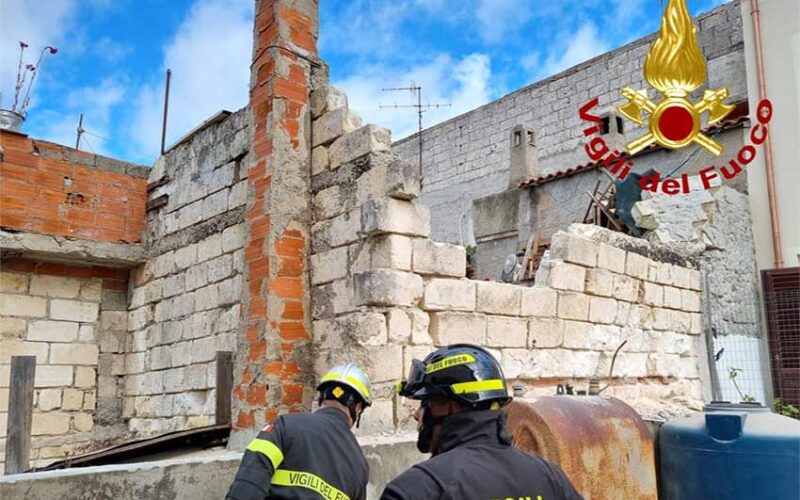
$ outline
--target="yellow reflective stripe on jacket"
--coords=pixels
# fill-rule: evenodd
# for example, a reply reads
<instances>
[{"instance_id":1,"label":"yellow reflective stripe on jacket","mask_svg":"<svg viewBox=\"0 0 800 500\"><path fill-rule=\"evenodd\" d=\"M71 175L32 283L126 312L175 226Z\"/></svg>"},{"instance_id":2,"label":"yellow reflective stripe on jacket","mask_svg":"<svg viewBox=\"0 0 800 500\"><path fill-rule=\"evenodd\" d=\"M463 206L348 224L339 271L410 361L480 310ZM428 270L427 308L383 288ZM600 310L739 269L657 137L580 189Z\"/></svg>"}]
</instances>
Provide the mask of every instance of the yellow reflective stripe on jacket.
<instances>
[{"instance_id":1,"label":"yellow reflective stripe on jacket","mask_svg":"<svg viewBox=\"0 0 800 500\"><path fill-rule=\"evenodd\" d=\"M327 500L350 500L346 494L328 483L317 475L305 472L279 469L275 471L272 480L273 485L293 487L302 487L314 491Z\"/></svg>"},{"instance_id":2,"label":"yellow reflective stripe on jacket","mask_svg":"<svg viewBox=\"0 0 800 500\"><path fill-rule=\"evenodd\" d=\"M455 394L465 394L493 390L501 390L505 387L502 379L490 379L488 380L475 381L452 384L451 387Z\"/></svg>"},{"instance_id":3,"label":"yellow reflective stripe on jacket","mask_svg":"<svg viewBox=\"0 0 800 500\"><path fill-rule=\"evenodd\" d=\"M248 450L265 455L269 459L273 466L274 470L278 469L279 465L283 462L284 458L283 452L272 442L268 440L258 438L254 438L247 447Z\"/></svg>"},{"instance_id":4,"label":"yellow reflective stripe on jacket","mask_svg":"<svg viewBox=\"0 0 800 500\"><path fill-rule=\"evenodd\" d=\"M362 382L355 378L350 376L342 378L341 374L334 372L325 374L320 380L320 383L330 381L346 381L354 386L359 389L366 399L370 397L370 392L367 388Z\"/></svg>"},{"instance_id":5,"label":"yellow reflective stripe on jacket","mask_svg":"<svg viewBox=\"0 0 800 500\"><path fill-rule=\"evenodd\" d=\"M458 365L470 363L475 361L475 358L469 354L464 353L451 356L430 364L425 367L425 373L427 374Z\"/></svg>"}]
</instances>

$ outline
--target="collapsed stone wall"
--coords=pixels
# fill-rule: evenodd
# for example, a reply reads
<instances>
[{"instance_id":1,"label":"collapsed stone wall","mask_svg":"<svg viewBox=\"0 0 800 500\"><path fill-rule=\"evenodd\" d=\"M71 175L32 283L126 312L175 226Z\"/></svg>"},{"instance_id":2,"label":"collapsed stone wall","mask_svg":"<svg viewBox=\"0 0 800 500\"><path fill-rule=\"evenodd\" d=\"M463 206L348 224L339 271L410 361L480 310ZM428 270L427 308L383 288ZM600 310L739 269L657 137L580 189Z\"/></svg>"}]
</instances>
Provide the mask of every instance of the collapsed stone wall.
<instances>
[{"instance_id":1,"label":"collapsed stone wall","mask_svg":"<svg viewBox=\"0 0 800 500\"><path fill-rule=\"evenodd\" d=\"M422 358L434 348L458 342L472 342L490 348L504 366L508 380L525 382L527 395L552 391L555 382L585 383L589 377L608 375L612 354L624 339L628 342L615 362L613 386L607 394L617 394L637 406L637 400L671 400L684 406L696 406L701 398L699 358L701 325L699 271L678 255L648 242L592 226L575 225L553 237L551 249L539 268L535 288L465 279L465 248L430 240L430 211L419 203L419 170L391 153L388 130L361 124L356 114L346 108L346 98L339 91L323 84L315 89L312 99L315 148L312 153L312 190L315 222L312 227L311 267L314 344L317 376L332 365L351 360L365 366L372 380L376 401L360 431L366 434L408 427L410 411L393 392L394 383L402 377L412 358Z\"/></svg>"},{"instance_id":2,"label":"collapsed stone wall","mask_svg":"<svg viewBox=\"0 0 800 500\"><path fill-rule=\"evenodd\" d=\"M215 407L216 351L235 351L239 325L245 238L244 211L247 195L247 173L243 165L249 149L249 113L246 108L202 129L159 158L150 175L147 230L144 236L149 259L132 273L127 330L123 416L132 432L145 435L212 424Z\"/></svg>"},{"instance_id":3,"label":"collapsed stone wall","mask_svg":"<svg viewBox=\"0 0 800 500\"><path fill-rule=\"evenodd\" d=\"M3 467L9 398L10 359L14 355L36 355L31 451L31 465L36 466L112 443L127 430L119 424L120 393L124 364L127 270L45 263L22 259L4 259L0 279L0 471Z\"/></svg>"}]
</instances>

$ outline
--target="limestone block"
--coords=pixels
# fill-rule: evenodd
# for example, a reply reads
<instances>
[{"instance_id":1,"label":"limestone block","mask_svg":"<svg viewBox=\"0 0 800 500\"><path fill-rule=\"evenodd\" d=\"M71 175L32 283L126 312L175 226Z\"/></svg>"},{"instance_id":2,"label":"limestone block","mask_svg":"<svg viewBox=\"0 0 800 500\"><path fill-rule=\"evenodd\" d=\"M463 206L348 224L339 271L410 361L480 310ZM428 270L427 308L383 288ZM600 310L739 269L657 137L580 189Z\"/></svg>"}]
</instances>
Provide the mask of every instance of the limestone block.
<instances>
[{"instance_id":1,"label":"limestone block","mask_svg":"<svg viewBox=\"0 0 800 500\"><path fill-rule=\"evenodd\" d=\"M363 124L358 113L345 107L341 107L327 112L312 122L312 136L313 138L312 147L316 147L322 145L329 145L338 138L358 129Z\"/></svg>"},{"instance_id":2,"label":"limestone block","mask_svg":"<svg viewBox=\"0 0 800 500\"><path fill-rule=\"evenodd\" d=\"M617 301L617 314L615 324L622 326L626 326L637 327L641 326L642 320L642 313L643 307L637 304L629 303L622 301Z\"/></svg>"},{"instance_id":3,"label":"limestone block","mask_svg":"<svg viewBox=\"0 0 800 500\"><path fill-rule=\"evenodd\" d=\"M563 232L558 232L551 238L550 254L552 258L592 268L597 266L598 246L597 244L587 239Z\"/></svg>"},{"instance_id":4,"label":"limestone block","mask_svg":"<svg viewBox=\"0 0 800 500\"><path fill-rule=\"evenodd\" d=\"M209 195L202 200L202 218L207 219L224 212L228 209L228 202L230 190L226 188Z\"/></svg>"},{"instance_id":5,"label":"limestone block","mask_svg":"<svg viewBox=\"0 0 800 500\"><path fill-rule=\"evenodd\" d=\"M672 273L672 284L677 287L687 289L691 287L692 278L691 274L692 270L687 268L675 265L677 266L673 266Z\"/></svg>"},{"instance_id":6,"label":"limestone block","mask_svg":"<svg viewBox=\"0 0 800 500\"><path fill-rule=\"evenodd\" d=\"M611 324L615 322L617 315L617 303L614 299L602 297L591 297L590 304L589 321L593 323Z\"/></svg>"},{"instance_id":7,"label":"limestone block","mask_svg":"<svg viewBox=\"0 0 800 500\"><path fill-rule=\"evenodd\" d=\"M532 318L529 322L529 348L548 348L561 346L563 342L563 331L564 321L559 319L551 318Z\"/></svg>"},{"instance_id":8,"label":"limestone block","mask_svg":"<svg viewBox=\"0 0 800 500\"><path fill-rule=\"evenodd\" d=\"M693 270L689 270L689 289L697 291L701 291L701 281L702 279L700 271L692 269Z\"/></svg>"},{"instance_id":9,"label":"limestone block","mask_svg":"<svg viewBox=\"0 0 800 500\"><path fill-rule=\"evenodd\" d=\"M349 277L345 279L337 280L332 283L332 292L333 296L332 305L334 314L340 314L352 311L356 309L356 305L355 292L353 282Z\"/></svg>"},{"instance_id":10,"label":"limestone block","mask_svg":"<svg viewBox=\"0 0 800 500\"><path fill-rule=\"evenodd\" d=\"M34 413L32 419L31 433L33 436L52 435L63 435L69 432L71 419L70 415L66 413L49 412L47 413Z\"/></svg>"},{"instance_id":11,"label":"limestone block","mask_svg":"<svg viewBox=\"0 0 800 500\"><path fill-rule=\"evenodd\" d=\"M174 271L175 267L175 252L171 251L158 256L154 259L153 270L153 278L157 278L162 277Z\"/></svg>"},{"instance_id":12,"label":"limestone block","mask_svg":"<svg viewBox=\"0 0 800 500\"><path fill-rule=\"evenodd\" d=\"M27 328L27 321L22 318L14 318L6 316L0 316L0 340L11 339L21 339Z\"/></svg>"},{"instance_id":13,"label":"limestone block","mask_svg":"<svg viewBox=\"0 0 800 500\"><path fill-rule=\"evenodd\" d=\"M355 200L348 198L347 193L341 186L336 184L320 191L313 196L312 204L315 220L322 220L332 218L352 208L355 204Z\"/></svg>"},{"instance_id":14,"label":"limestone block","mask_svg":"<svg viewBox=\"0 0 800 500\"><path fill-rule=\"evenodd\" d=\"M221 235L221 239L222 251L225 253L231 252L244 246L246 237L246 228L245 224L238 224L229 227L224 230Z\"/></svg>"},{"instance_id":15,"label":"limestone block","mask_svg":"<svg viewBox=\"0 0 800 500\"><path fill-rule=\"evenodd\" d=\"M79 410L84 408L84 391L79 389L70 388L66 388L63 392L63 396L62 407L65 410Z\"/></svg>"},{"instance_id":16,"label":"limestone block","mask_svg":"<svg viewBox=\"0 0 800 500\"><path fill-rule=\"evenodd\" d=\"M671 310L660 308L653 308L653 328L657 330L670 330L672 326Z\"/></svg>"},{"instance_id":17,"label":"limestone block","mask_svg":"<svg viewBox=\"0 0 800 500\"><path fill-rule=\"evenodd\" d=\"M428 313L415 308L407 310L412 322L411 339L411 343L415 345L432 345L433 341L429 333L430 323L430 318Z\"/></svg>"},{"instance_id":18,"label":"limestone block","mask_svg":"<svg viewBox=\"0 0 800 500\"><path fill-rule=\"evenodd\" d=\"M670 330L680 333L689 333L691 330L691 324L692 318L691 313L672 310L674 311L669 311L670 323Z\"/></svg>"},{"instance_id":19,"label":"limestone block","mask_svg":"<svg viewBox=\"0 0 800 500\"><path fill-rule=\"evenodd\" d=\"M525 349L503 349L500 359L504 374L507 379L527 379L539 377L541 372L538 366L538 361L541 351L536 351Z\"/></svg>"},{"instance_id":20,"label":"limestone block","mask_svg":"<svg viewBox=\"0 0 800 500\"><path fill-rule=\"evenodd\" d=\"M0 292L21 293L27 292L28 288L28 274L16 273L0 272Z\"/></svg>"},{"instance_id":21,"label":"limestone block","mask_svg":"<svg viewBox=\"0 0 800 500\"><path fill-rule=\"evenodd\" d=\"M619 300L630 302L638 302L640 281L631 277L622 275L615 275L613 278L613 297Z\"/></svg>"},{"instance_id":22,"label":"limestone block","mask_svg":"<svg viewBox=\"0 0 800 500\"><path fill-rule=\"evenodd\" d=\"M475 311L476 301L475 282L465 279L450 279L434 278L429 281L425 287L422 304L421 305L423 309L432 311L437 310Z\"/></svg>"},{"instance_id":23,"label":"limestone block","mask_svg":"<svg viewBox=\"0 0 800 500\"><path fill-rule=\"evenodd\" d=\"M204 286L208 283L208 263L204 262L193 266L186 271L184 275L185 276L184 281L185 291L191 291Z\"/></svg>"},{"instance_id":24,"label":"limestone block","mask_svg":"<svg viewBox=\"0 0 800 500\"><path fill-rule=\"evenodd\" d=\"M607 244L600 244L598 252L598 267L604 268L616 273L622 274L625 273L626 257L626 253L625 251Z\"/></svg>"},{"instance_id":25,"label":"limestone block","mask_svg":"<svg viewBox=\"0 0 800 500\"><path fill-rule=\"evenodd\" d=\"M521 299L523 287L517 285L482 281L478 281L476 284L477 295L476 306L477 311L485 313L520 316Z\"/></svg>"},{"instance_id":26,"label":"limestone block","mask_svg":"<svg viewBox=\"0 0 800 500\"><path fill-rule=\"evenodd\" d=\"M82 300L91 301L96 301L98 302L102 300L102 280L98 278L88 280L84 280L82 284L79 296Z\"/></svg>"},{"instance_id":27,"label":"limestone block","mask_svg":"<svg viewBox=\"0 0 800 500\"><path fill-rule=\"evenodd\" d=\"M623 352L619 353L614 364L613 377L646 377L648 374L648 354L644 353ZM597 370L598 374L609 374L612 356L601 356Z\"/></svg>"},{"instance_id":28,"label":"limestone block","mask_svg":"<svg viewBox=\"0 0 800 500\"><path fill-rule=\"evenodd\" d=\"M549 285L553 288L563 290L583 291L586 278L586 269L580 266L563 262L555 262L550 269L549 280Z\"/></svg>"},{"instance_id":29,"label":"limestone block","mask_svg":"<svg viewBox=\"0 0 800 500\"><path fill-rule=\"evenodd\" d=\"M148 366L150 370L159 370L170 367L171 347L163 346L155 347L148 351L148 357L149 361Z\"/></svg>"},{"instance_id":30,"label":"limestone block","mask_svg":"<svg viewBox=\"0 0 800 500\"><path fill-rule=\"evenodd\" d=\"M609 270L600 268L595 268L586 270L586 292L593 295L609 297L613 294L613 275Z\"/></svg>"},{"instance_id":31,"label":"limestone block","mask_svg":"<svg viewBox=\"0 0 800 500\"><path fill-rule=\"evenodd\" d=\"M340 90L333 86L326 85L319 89L315 89L311 94L311 108L312 118L316 118L322 115L326 112L341 108L346 108L348 104L346 95Z\"/></svg>"},{"instance_id":32,"label":"limestone block","mask_svg":"<svg viewBox=\"0 0 800 500\"><path fill-rule=\"evenodd\" d=\"M487 346L496 347L524 347L527 345L528 321L524 319L496 316L487 316Z\"/></svg>"},{"instance_id":33,"label":"limestone block","mask_svg":"<svg viewBox=\"0 0 800 500\"><path fill-rule=\"evenodd\" d=\"M339 247L326 252L323 252L312 255L310 259L311 271L311 281L313 285L317 285L344 278L347 274L348 268L348 251L347 247Z\"/></svg>"},{"instance_id":34,"label":"limestone block","mask_svg":"<svg viewBox=\"0 0 800 500\"><path fill-rule=\"evenodd\" d=\"M74 278L44 275L32 275L30 285L30 295L64 298L77 298L82 284L82 280Z\"/></svg>"},{"instance_id":35,"label":"limestone block","mask_svg":"<svg viewBox=\"0 0 800 500\"><path fill-rule=\"evenodd\" d=\"M412 321L409 315L402 309L391 309L386 314L386 323L388 330L388 337L391 342L403 344L407 342L411 338L412 326Z\"/></svg>"},{"instance_id":36,"label":"limestone block","mask_svg":"<svg viewBox=\"0 0 800 500\"><path fill-rule=\"evenodd\" d=\"M329 158L327 149L323 146L318 146L313 148L311 154L311 175L313 176L323 172L328 169L329 163Z\"/></svg>"},{"instance_id":37,"label":"limestone block","mask_svg":"<svg viewBox=\"0 0 800 500\"><path fill-rule=\"evenodd\" d=\"M442 346L458 343L470 343L480 345L484 345L486 341L487 321L486 316L479 314L455 312L437 312L431 314L430 334L434 341L435 345Z\"/></svg>"},{"instance_id":38,"label":"limestone block","mask_svg":"<svg viewBox=\"0 0 800 500\"><path fill-rule=\"evenodd\" d=\"M79 341L84 342L94 342L96 339L94 329L94 327L89 325L81 325L79 329L79 333L78 337ZM123 313L125 316L127 319L127 314Z\"/></svg>"},{"instance_id":39,"label":"limestone block","mask_svg":"<svg viewBox=\"0 0 800 500\"><path fill-rule=\"evenodd\" d=\"M45 317L47 310L47 300L42 298L20 295L16 295L0 294L0 315L13 316L38 317Z\"/></svg>"},{"instance_id":40,"label":"limestone block","mask_svg":"<svg viewBox=\"0 0 800 500\"><path fill-rule=\"evenodd\" d=\"M557 314L559 318L587 321L589 316L590 297L586 295L572 292L559 292Z\"/></svg>"},{"instance_id":41,"label":"limestone block","mask_svg":"<svg viewBox=\"0 0 800 500\"><path fill-rule=\"evenodd\" d=\"M206 395L205 391L191 391L174 395L174 405L173 414L180 415L200 415L203 411L206 400Z\"/></svg>"},{"instance_id":42,"label":"limestone block","mask_svg":"<svg viewBox=\"0 0 800 500\"><path fill-rule=\"evenodd\" d=\"M330 220L330 246L336 247L354 242L361 238L360 232L361 228L361 217L362 209L358 208L351 211L340 215Z\"/></svg>"},{"instance_id":43,"label":"limestone block","mask_svg":"<svg viewBox=\"0 0 800 500\"><path fill-rule=\"evenodd\" d=\"M179 274L166 277L163 282L162 289L163 297L167 298L183 293L185 289L184 280L184 274Z\"/></svg>"},{"instance_id":44,"label":"limestone block","mask_svg":"<svg viewBox=\"0 0 800 500\"><path fill-rule=\"evenodd\" d=\"M62 391L61 389L42 389L38 395L36 407L39 410L44 411L48 411L59 408L61 407Z\"/></svg>"},{"instance_id":45,"label":"limestone block","mask_svg":"<svg viewBox=\"0 0 800 500\"><path fill-rule=\"evenodd\" d=\"M523 288L521 292L521 303L520 314L524 317L532 316L543 317L555 317L557 312L557 295L556 291L549 288L539 287L534 287L530 288Z\"/></svg>"},{"instance_id":46,"label":"limestone block","mask_svg":"<svg viewBox=\"0 0 800 500\"><path fill-rule=\"evenodd\" d=\"M198 311L202 311L215 308L220 304L220 298L218 288L216 284L212 284L199 289L195 293L195 309Z\"/></svg>"},{"instance_id":47,"label":"limestone block","mask_svg":"<svg viewBox=\"0 0 800 500\"><path fill-rule=\"evenodd\" d=\"M92 391L88 391L84 392L83 405L82 409L94 412L96 408L96 393L93 389Z\"/></svg>"},{"instance_id":48,"label":"limestone block","mask_svg":"<svg viewBox=\"0 0 800 500\"><path fill-rule=\"evenodd\" d=\"M195 293L184 293L177 296L172 300L172 307L171 316L174 318L179 318L191 314L195 308Z\"/></svg>"},{"instance_id":49,"label":"limestone block","mask_svg":"<svg viewBox=\"0 0 800 500\"><path fill-rule=\"evenodd\" d=\"M627 252L625 274L626 274L632 277L644 280L648 278L649 266L650 260L643 256L633 252Z\"/></svg>"},{"instance_id":50,"label":"limestone block","mask_svg":"<svg viewBox=\"0 0 800 500\"><path fill-rule=\"evenodd\" d=\"M355 300L357 305L385 305L412 306L416 304L423 295L423 282L420 276L407 272L383 269L378 269L355 274L353 278L355 293Z\"/></svg>"},{"instance_id":51,"label":"limestone block","mask_svg":"<svg viewBox=\"0 0 800 500\"><path fill-rule=\"evenodd\" d=\"M86 302L58 299L52 299L50 305L50 315L51 319L92 323L97 321L99 310L99 304L90 302Z\"/></svg>"},{"instance_id":52,"label":"limestone block","mask_svg":"<svg viewBox=\"0 0 800 500\"><path fill-rule=\"evenodd\" d=\"M42 342L32 342L14 340L10 341L4 341L0 342L0 364L10 364L11 356L36 356L37 367L47 362L49 348L49 344Z\"/></svg>"},{"instance_id":53,"label":"limestone block","mask_svg":"<svg viewBox=\"0 0 800 500\"><path fill-rule=\"evenodd\" d=\"M246 204L249 187L247 181L243 180L231 186L228 195L228 210L232 210L238 207Z\"/></svg>"},{"instance_id":54,"label":"limestone block","mask_svg":"<svg viewBox=\"0 0 800 500\"><path fill-rule=\"evenodd\" d=\"M78 366L75 370L75 387L88 388L96 386L97 377L95 368L86 366Z\"/></svg>"},{"instance_id":55,"label":"limestone block","mask_svg":"<svg viewBox=\"0 0 800 500\"><path fill-rule=\"evenodd\" d=\"M376 162L374 166L359 176L356 181L356 200L358 204L362 204L369 200L387 196L393 198L405 200L411 200L419 197L421 188L419 170L418 165L399 160L389 162L381 160Z\"/></svg>"},{"instance_id":56,"label":"limestone block","mask_svg":"<svg viewBox=\"0 0 800 500\"><path fill-rule=\"evenodd\" d=\"M335 348L339 346L345 345L346 338L345 335L346 333L343 327L343 322L336 319L322 319L313 321L312 326L312 337L314 341L314 345L323 348Z\"/></svg>"},{"instance_id":57,"label":"limestone block","mask_svg":"<svg viewBox=\"0 0 800 500\"><path fill-rule=\"evenodd\" d=\"M670 377L677 376L680 371L681 357L675 354L655 353L648 354L647 367L648 376L653 376Z\"/></svg>"},{"instance_id":58,"label":"limestone block","mask_svg":"<svg viewBox=\"0 0 800 500\"><path fill-rule=\"evenodd\" d=\"M426 275L434 275L456 277L464 277L466 273L466 252L463 246L444 243L440 243L434 242L426 238L417 238L413 240L413 253L412 268L415 273Z\"/></svg>"},{"instance_id":59,"label":"limestone block","mask_svg":"<svg viewBox=\"0 0 800 500\"><path fill-rule=\"evenodd\" d=\"M351 246L351 257L353 273L371 269L384 268L403 270L411 270L412 248L412 239L401 235L388 234L375 236Z\"/></svg>"},{"instance_id":60,"label":"limestone block","mask_svg":"<svg viewBox=\"0 0 800 500\"><path fill-rule=\"evenodd\" d=\"M208 337L199 338L192 341L192 363L202 363L211 361L216 358L217 345L217 341L215 337L208 336Z\"/></svg>"},{"instance_id":61,"label":"limestone block","mask_svg":"<svg viewBox=\"0 0 800 500\"><path fill-rule=\"evenodd\" d=\"M197 243L197 258L196 262L203 262L217 257L222 254L222 237L221 233L216 233Z\"/></svg>"},{"instance_id":62,"label":"limestone block","mask_svg":"<svg viewBox=\"0 0 800 500\"><path fill-rule=\"evenodd\" d=\"M597 349L597 346L602 343L602 339L596 338L592 336L592 324L580 321L563 321L563 347L571 349Z\"/></svg>"},{"instance_id":63,"label":"limestone block","mask_svg":"<svg viewBox=\"0 0 800 500\"><path fill-rule=\"evenodd\" d=\"M375 435L393 430L394 428L394 404L392 400L375 400L363 419L359 428L354 430L356 435L365 435L363 436Z\"/></svg>"},{"instance_id":64,"label":"limestone block","mask_svg":"<svg viewBox=\"0 0 800 500\"><path fill-rule=\"evenodd\" d=\"M56 365L68 364L69 365L98 365L99 349L97 345L91 344L75 344L52 344L50 350L50 363Z\"/></svg>"},{"instance_id":65,"label":"limestone block","mask_svg":"<svg viewBox=\"0 0 800 500\"><path fill-rule=\"evenodd\" d=\"M85 413L80 413L74 416L73 421L75 427L77 431L84 432L88 432L92 430L94 423L92 415Z\"/></svg>"},{"instance_id":66,"label":"limestone block","mask_svg":"<svg viewBox=\"0 0 800 500\"><path fill-rule=\"evenodd\" d=\"M204 244L209 239L201 241L199 244L193 244L179 249L174 252L174 270L179 271L190 267L199 262L206 260L205 258L199 259L198 256L198 248ZM219 243L219 235L215 234L210 239L216 239L218 245Z\"/></svg>"},{"instance_id":67,"label":"limestone block","mask_svg":"<svg viewBox=\"0 0 800 500\"><path fill-rule=\"evenodd\" d=\"M409 201L390 198L385 198L378 200L372 200L362 205L361 210L361 232L371 235L385 233L406 234L404 235L427 237L430 233L430 214L427 208Z\"/></svg>"},{"instance_id":68,"label":"limestone block","mask_svg":"<svg viewBox=\"0 0 800 500\"><path fill-rule=\"evenodd\" d=\"M368 124L344 135L335 140L331 145L329 149L329 168L332 170L336 169L343 164L369 154L373 154L381 152L387 152L391 150L391 131L387 129L370 124Z\"/></svg>"},{"instance_id":69,"label":"limestone block","mask_svg":"<svg viewBox=\"0 0 800 500\"><path fill-rule=\"evenodd\" d=\"M129 353L125 355L125 370L126 374L130 374L143 373L146 368L146 353L142 352L137 353Z\"/></svg>"},{"instance_id":70,"label":"limestone block","mask_svg":"<svg viewBox=\"0 0 800 500\"><path fill-rule=\"evenodd\" d=\"M643 282L643 304L660 307L664 304L664 286L648 282Z\"/></svg>"},{"instance_id":71,"label":"limestone block","mask_svg":"<svg viewBox=\"0 0 800 500\"><path fill-rule=\"evenodd\" d=\"M127 331L128 315L125 311L105 311L105 310L100 313L100 321L99 325L102 330L115 331Z\"/></svg>"},{"instance_id":72,"label":"limestone block","mask_svg":"<svg viewBox=\"0 0 800 500\"><path fill-rule=\"evenodd\" d=\"M680 289L668 286L664 286L664 307L675 309L681 309L681 291Z\"/></svg>"},{"instance_id":73,"label":"limestone block","mask_svg":"<svg viewBox=\"0 0 800 500\"><path fill-rule=\"evenodd\" d=\"M37 366L36 370L34 383L35 387L68 387L73 385L73 366L58 366L44 365L42 366Z\"/></svg>"},{"instance_id":74,"label":"limestone block","mask_svg":"<svg viewBox=\"0 0 800 500\"><path fill-rule=\"evenodd\" d=\"M58 342L71 342L77 340L78 334L79 324L74 322L35 320L30 322L28 326L27 339L31 341Z\"/></svg>"},{"instance_id":75,"label":"limestone block","mask_svg":"<svg viewBox=\"0 0 800 500\"><path fill-rule=\"evenodd\" d=\"M689 334L701 334L703 330L703 325L702 314L698 314L692 313L690 316L690 327Z\"/></svg>"},{"instance_id":76,"label":"limestone block","mask_svg":"<svg viewBox=\"0 0 800 500\"><path fill-rule=\"evenodd\" d=\"M681 308L685 311L696 312L700 311L700 293L695 291L683 289L681 291Z\"/></svg>"}]
</instances>

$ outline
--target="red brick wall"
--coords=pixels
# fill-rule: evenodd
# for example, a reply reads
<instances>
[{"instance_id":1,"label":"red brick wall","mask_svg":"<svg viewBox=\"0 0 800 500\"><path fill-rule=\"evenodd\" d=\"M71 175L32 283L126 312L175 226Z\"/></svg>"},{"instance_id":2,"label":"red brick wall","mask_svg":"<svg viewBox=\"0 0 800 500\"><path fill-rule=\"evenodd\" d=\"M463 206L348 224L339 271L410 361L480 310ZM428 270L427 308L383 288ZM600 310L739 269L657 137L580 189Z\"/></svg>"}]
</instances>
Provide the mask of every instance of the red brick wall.
<instances>
[{"instance_id":1,"label":"red brick wall","mask_svg":"<svg viewBox=\"0 0 800 500\"><path fill-rule=\"evenodd\" d=\"M79 164L91 162L96 156L43 141L33 140L19 134L3 132L0 136L5 158L0 163L0 227L10 229L99 241L140 243L145 223L146 179Z\"/></svg>"}]
</instances>

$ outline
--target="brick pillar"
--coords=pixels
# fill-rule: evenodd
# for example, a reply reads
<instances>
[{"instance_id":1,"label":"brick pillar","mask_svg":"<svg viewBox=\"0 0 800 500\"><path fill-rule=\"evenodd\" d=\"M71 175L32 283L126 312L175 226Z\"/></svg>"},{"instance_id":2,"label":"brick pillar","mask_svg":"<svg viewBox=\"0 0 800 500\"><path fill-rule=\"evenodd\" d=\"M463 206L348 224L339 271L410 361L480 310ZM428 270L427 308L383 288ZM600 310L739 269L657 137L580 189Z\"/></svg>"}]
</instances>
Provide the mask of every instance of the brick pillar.
<instances>
[{"instance_id":1,"label":"brick pillar","mask_svg":"<svg viewBox=\"0 0 800 500\"><path fill-rule=\"evenodd\" d=\"M306 261L310 228L310 112L309 100L312 66L317 66L318 2L313 0L256 0L254 46L251 80L250 104L253 120L253 131L248 181L250 189L246 214L248 233L245 249L245 274L247 282L243 303L243 329L240 333L235 366L233 401L233 426L235 431L248 431L258 428L279 413L305 410L312 393L310 389L312 373L310 356L309 285ZM231 444L235 448L251 432L238 432Z\"/></svg>"}]
</instances>

